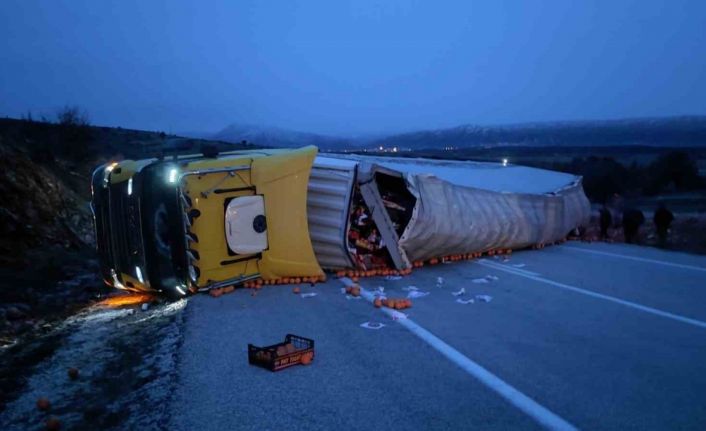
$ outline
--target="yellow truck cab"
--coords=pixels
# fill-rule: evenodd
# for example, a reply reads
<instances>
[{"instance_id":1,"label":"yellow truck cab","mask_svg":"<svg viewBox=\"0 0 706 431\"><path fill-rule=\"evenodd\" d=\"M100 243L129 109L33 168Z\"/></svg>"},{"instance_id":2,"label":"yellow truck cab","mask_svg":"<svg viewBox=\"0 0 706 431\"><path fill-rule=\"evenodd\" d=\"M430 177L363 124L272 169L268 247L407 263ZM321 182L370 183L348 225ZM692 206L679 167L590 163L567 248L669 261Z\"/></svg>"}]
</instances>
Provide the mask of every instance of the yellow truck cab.
<instances>
[{"instance_id":1,"label":"yellow truck cab","mask_svg":"<svg viewBox=\"0 0 706 431\"><path fill-rule=\"evenodd\" d=\"M259 276L268 281L289 276L308 277L324 275L314 255L307 224L307 184L317 149L310 146L294 150L252 150L223 153L215 157L183 156L171 159L126 160L101 166L94 171L92 182L92 208L95 222L97 243L104 281L112 286L129 290L162 292L177 297L196 291L239 284Z\"/></svg>"}]
</instances>

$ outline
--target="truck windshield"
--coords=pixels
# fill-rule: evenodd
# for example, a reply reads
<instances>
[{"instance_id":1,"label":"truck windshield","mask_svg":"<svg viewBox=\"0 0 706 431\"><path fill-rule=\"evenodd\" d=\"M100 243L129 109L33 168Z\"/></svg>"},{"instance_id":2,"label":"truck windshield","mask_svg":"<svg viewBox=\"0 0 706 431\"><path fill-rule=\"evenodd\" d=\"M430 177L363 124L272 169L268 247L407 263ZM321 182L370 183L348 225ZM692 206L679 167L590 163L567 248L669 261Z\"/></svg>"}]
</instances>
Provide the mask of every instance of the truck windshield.
<instances>
[{"instance_id":1,"label":"truck windshield","mask_svg":"<svg viewBox=\"0 0 706 431\"><path fill-rule=\"evenodd\" d=\"M185 285L187 270L185 246L185 234L177 192L176 183L169 180L169 168L163 163L157 163L146 168L139 174L143 176L142 201L142 219L148 275L153 288L159 290L164 290L170 293L176 288Z\"/></svg>"}]
</instances>

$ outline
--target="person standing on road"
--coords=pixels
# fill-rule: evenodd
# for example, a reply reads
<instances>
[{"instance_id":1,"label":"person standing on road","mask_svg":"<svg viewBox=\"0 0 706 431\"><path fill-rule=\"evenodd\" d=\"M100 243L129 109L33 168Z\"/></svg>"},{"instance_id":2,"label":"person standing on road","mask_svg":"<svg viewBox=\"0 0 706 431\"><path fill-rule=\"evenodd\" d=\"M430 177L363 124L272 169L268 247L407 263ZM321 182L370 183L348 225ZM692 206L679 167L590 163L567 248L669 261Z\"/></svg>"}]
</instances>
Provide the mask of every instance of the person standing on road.
<instances>
[{"instance_id":1,"label":"person standing on road","mask_svg":"<svg viewBox=\"0 0 706 431\"><path fill-rule=\"evenodd\" d=\"M631 208L623 212L622 222L625 240L626 243L633 243L638 242L639 229L645 220L643 212L638 209Z\"/></svg>"},{"instance_id":2,"label":"person standing on road","mask_svg":"<svg viewBox=\"0 0 706 431\"><path fill-rule=\"evenodd\" d=\"M658 247L665 247L666 245L669 228L674 218L673 213L667 209L664 203L660 203L657 209L654 214L653 220L656 227L658 238Z\"/></svg>"},{"instance_id":3,"label":"person standing on road","mask_svg":"<svg viewBox=\"0 0 706 431\"><path fill-rule=\"evenodd\" d=\"M601 240L607 240L609 236L608 234L608 230L612 223L612 215L610 211L605 204L599 211L600 236Z\"/></svg>"}]
</instances>

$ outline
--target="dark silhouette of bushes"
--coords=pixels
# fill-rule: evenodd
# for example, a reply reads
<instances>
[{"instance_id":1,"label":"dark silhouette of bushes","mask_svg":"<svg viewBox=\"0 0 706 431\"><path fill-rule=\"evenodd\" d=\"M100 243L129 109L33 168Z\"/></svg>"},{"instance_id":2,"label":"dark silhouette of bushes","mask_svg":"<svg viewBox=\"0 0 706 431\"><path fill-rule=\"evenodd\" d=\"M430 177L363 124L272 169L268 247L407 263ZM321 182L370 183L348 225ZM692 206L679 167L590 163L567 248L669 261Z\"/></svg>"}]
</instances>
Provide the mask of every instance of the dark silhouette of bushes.
<instances>
[{"instance_id":1,"label":"dark silhouette of bushes","mask_svg":"<svg viewBox=\"0 0 706 431\"><path fill-rule=\"evenodd\" d=\"M653 195L666 191L689 191L698 189L704 186L703 180L699 175L697 164L686 152L680 151L673 151L660 156L654 160L646 169L645 177L646 179L644 192L649 195Z\"/></svg>"},{"instance_id":2,"label":"dark silhouette of bushes","mask_svg":"<svg viewBox=\"0 0 706 431\"><path fill-rule=\"evenodd\" d=\"M29 151L32 160L39 162L52 161L59 157L80 162L90 156L93 140L93 134L88 115L77 106L67 106L57 111L55 124L42 116L40 121L35 121L30 111L22 118L21 139Z\"/></svg>"},{"instance_id":3,"label":"dark silhouette of bushes","mask_svg":"<svg viewBox=\"0 0 706 431\"><path fill-rule=\"evenodd\" d=\"M88 156L89 148L92 138L91 133L90 122L87 114L76 106L66 106L57 112L57 123L59 127L59 140L57 149L59 154L75 160L82 160Z\"/></svg>"},{"instance_id":4,"label":"dark silhouette of bushes","mask_svg":"<svg viewBox=\"0 0 706 431\"><path fill-rule=\"evenodd\" d=\"M613 194L630 195L654 195L665 192L684 192L705 188L704 179L699 176L698 168L696 162L686 151L672 151L659 156L649 164L645 166L641 166L636 163L626 166L610 157L576 157L571 162L553 164L550 168L583 176L584 190L591 201L603 203Z\"/></svg>"}]
</instances>

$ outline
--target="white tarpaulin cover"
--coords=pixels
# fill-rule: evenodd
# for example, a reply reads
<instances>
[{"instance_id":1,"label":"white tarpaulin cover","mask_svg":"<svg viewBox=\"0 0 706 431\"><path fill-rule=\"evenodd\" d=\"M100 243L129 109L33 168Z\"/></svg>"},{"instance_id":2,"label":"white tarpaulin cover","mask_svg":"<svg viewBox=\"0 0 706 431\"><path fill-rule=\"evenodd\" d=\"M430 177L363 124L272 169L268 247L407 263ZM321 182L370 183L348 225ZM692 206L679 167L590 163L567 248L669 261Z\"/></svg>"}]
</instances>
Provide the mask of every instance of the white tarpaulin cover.
<instances>
[{"instance_id":1,"label":"white tarpaulin cover","mask_svg":"<svg viewBox=\"0 0 706 431\"><path fill-rule=\"evenodd\" d=\"M553 242L564 238L572 229L587 223L590 213L590 205L585 195L579 177L552 193L541 194L501 192L454 184L431 175L417 174L407 174L406 178L409 190L417 199L412 218L400 238L398 246L410 261L423 260L435 257L504 248L521 248L535 244Z\"/></svg>"}]
</instances>

